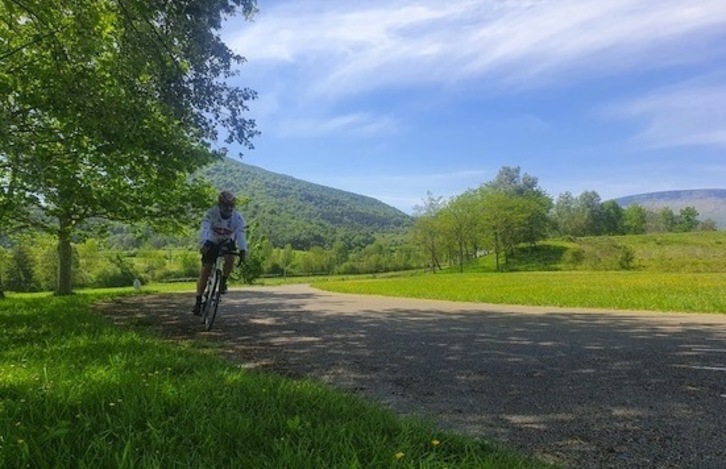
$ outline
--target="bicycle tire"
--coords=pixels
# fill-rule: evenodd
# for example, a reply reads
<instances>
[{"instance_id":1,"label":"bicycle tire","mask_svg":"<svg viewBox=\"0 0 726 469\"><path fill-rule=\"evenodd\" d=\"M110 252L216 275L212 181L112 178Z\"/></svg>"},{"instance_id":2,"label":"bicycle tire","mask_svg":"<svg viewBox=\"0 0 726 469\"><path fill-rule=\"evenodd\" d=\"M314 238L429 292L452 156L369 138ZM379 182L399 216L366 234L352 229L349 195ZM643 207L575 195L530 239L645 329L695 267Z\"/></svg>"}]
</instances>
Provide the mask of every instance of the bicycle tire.
<instances>
[{"instance_id":1,"label":"bicycle tire","mask_svg":"<svg viewBox=\"0 0 726 469\"><path fill-rule=\"evenodd\" d=\"M219 287L222 274L221 270L216 270L212 275L208 284L202 318L205 331L209 331L214 323L219 303Z\"/></svg>"}]
</instances>

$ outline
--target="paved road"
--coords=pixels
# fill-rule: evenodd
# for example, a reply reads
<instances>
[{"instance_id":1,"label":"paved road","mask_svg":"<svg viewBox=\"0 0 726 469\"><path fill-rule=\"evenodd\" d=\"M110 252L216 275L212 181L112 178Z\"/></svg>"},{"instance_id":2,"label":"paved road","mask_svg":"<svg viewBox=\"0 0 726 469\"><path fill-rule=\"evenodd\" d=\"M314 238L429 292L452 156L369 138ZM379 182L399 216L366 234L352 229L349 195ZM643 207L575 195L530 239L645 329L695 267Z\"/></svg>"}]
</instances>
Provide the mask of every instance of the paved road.
<instances>
[{"instance_id":1,"label":"paved road","mask_svg":"<svg viewBox=\"0 0 726 469\"><path fill-rule=\"evenodd\" d=\"M126 313L144 317L168 336L195 337L224 342L223 353L254 368L267 369L295 377L313 377L379 402L402 414L414 414L433 419L444 428L493 439L531 455L573 467L671 467L726 468L726 315L685 315L506 306L332 294L300 285L233 290L224 298L214 331L203 334L197 319L187 313L192 297L181 294L148 299L153 318L126 304Z\"/></svg>"}]
</instances>

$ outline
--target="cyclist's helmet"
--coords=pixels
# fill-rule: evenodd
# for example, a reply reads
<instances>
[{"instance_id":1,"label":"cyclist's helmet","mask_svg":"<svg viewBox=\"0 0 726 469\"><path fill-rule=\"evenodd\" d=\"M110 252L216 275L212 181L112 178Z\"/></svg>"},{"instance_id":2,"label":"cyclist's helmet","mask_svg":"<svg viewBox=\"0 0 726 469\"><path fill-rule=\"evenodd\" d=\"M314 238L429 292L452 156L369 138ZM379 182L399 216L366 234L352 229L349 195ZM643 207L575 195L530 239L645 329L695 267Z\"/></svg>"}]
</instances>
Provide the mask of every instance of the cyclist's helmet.
<instances>
[{"instance_id":1,"label":"cyclist's helmet","mask_svg":"<svg viewBox=\"0 0 726 469\"><path fill-rule=\"evenodd\" d=\"M227 219L232 215L235 203L236 203L236 198L232 192L226 191L221 191L218 197L219 208L222 218Z\"/></svg>"},{"instance_id":2,"label":"cyclist's helmet","mask_svg":"<svg viewBox=\"0 0 726 469\"><path fill-rule=\"evenodd\" d=\"M235 206L237 200L235 196L232 192L228 191L221 191L218 197L218 203L221 205Z\"/></svg>"}]
</instances>

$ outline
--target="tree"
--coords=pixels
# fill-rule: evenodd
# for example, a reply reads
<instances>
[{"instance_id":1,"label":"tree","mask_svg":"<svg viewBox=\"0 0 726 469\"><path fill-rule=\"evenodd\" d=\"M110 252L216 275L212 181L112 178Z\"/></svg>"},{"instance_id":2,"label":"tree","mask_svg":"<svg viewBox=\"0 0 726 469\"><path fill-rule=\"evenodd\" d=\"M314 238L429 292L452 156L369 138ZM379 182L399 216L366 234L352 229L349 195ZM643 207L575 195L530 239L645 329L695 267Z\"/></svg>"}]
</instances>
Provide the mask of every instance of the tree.
<instances>
[{"instance_id":1,"label":"tree","mask_svg":"<svg viewBox=\"0 0 726 469\"><path fill-rule=\"evenodd\" d=\"M577 197L577 213L579 225L579 236L596 236L602 234L603 226L603 209L600 196L596 191L585 191Z\"/></svg>"},{"instance_id":2,"label":"tree","mask_svg":"<svg viewBox=\"0 0 726 469\"><path fill-rule=\"evenodd\" d=\"M33 266L31 254L27 245L21 244L17 244L12 248L10 263L7 270L5 278L5 285L8 290L25 292L37 290L37 283L33 274Z\"/></svg>"},{"instance_id":3,"label":"tree","mask_svg":"<svg viewBox=\"0 0 726 469\"><path fill-rule=\"evenodd\" d=\"M555 224L560 235L579 236L594 236L603 234L606 215L598 193L593 191L585 191L575 198L569 191L560 195L557 200L554 206L553 215Z\"/></svg>"},{"instance_id":4,"label":"tree","mask_svg":"<svg viewBox=\"0 0 726 469\"><path fill-rule=\"evenodd\" d=\"M412 235L414 244L420 246L427 256L429 265L434 274L437 268L441 268L439 260L440 250L443 243L443 228L441 223L440 212L444 208L445 204L440 196L437 197L428 191L426 199L423 200L423 205L416 206L414 210L416 219L412 228Z\"/></svg>"},{"instance_id":5,"label":"tree","mask_svg":"<svg viewBox=\"0 0 726 469\"><path fill-rule=\"evenodd\" d=\"M463 272L463 266L465 259L473 256L476 252L476 248L477 244L476 240L478 219L478 211L476 205L476 193L470 190L450 200L443 212L444 224L451 237L455 240L456 255L458 262L460 272Z\"/></svg>"},{"instance_id":6,"label":"tree","mask_svg":"<svg viewBox=\"0 0 726 469\"><path fill-rule=\"evenodd\" d=\"M695 231L699 224L698 218L699 214L697 210L693 207L689 206L684 208L680 210L679 215L677 219L677 230L681 232L690 232Z\"/></svg>"},{"instance_id":7,"label":"tree","mask_svg":"<svg viewBox=\"0 0 726 469\"><path fill-rule=\"evenodd\" d=\"M676 229L678 222L677 218L673 211L670 207L665 207L657 212L657 216L656 221L657 225L655 231L673 232Z\"/></svg>"},{"instance_id":8,"label":"tree","mask_svg":"<svg viewBox=\"0 0 726 469\"><path fill-rule=\"evenodd\" d=\"M538 179L527 174L520 176L520 168L503 167L494 180L481 186L478 190L483 237L494 249L496 258L497 270L501 270L500 255L504 254L504 264L514 251L514 247L519 243L526 242L533 245L538 241L546 237L549 226L548 214L552 208L552 199L538 185Z\"/></svg>"},{"instance_id":9,"label":"tree","mask_svg":"<svg viewBox=\"0 0 726 469\"><path fill-rule=\"evenodd\" d=\"M718 227L716 221L710 218L708 218L700 223L698 229L701 231L717 231Z\"/></svg>"},{"instance_id":10,"label":"tree","mask_svg":"<svg viewBox=\"0 0 726 469\"><path fill-rule=\"evenodd\" d=\"M633 204L626 207L623 212L623 229L626 234L642 234L646 232L647 212L645 208L637 204Z\"/></svg>"},{"instance_id":11,"label":"tree","mask_svg":"<svg viewBox=\"0 0 726 469\"><path fill-rule=\"evenodd\" d=\"M624 234L624 210L615 200L610 200L602 203L601 210L602 217L601 234L608 235L617 235Z\"/></svg>"},{"instance_id":12,"label":"tree","mask_svg":"<svg viewBox=\"0 0 726 469\"><path fill-rule=\"evenodd\" d=\"M559 195L554 205L552 213L553 221L556 232L561 236L570 235L574 235L575 229L573 225L575 220L576 206L576 200L572 193L566 192Z\"/></svg>"},{"instance_id":13,"label":"tree","mask_svg":"<svg viewBox=\"0 0 726 469\"><path fill-rule=\"evenodd\" d=\"M289 272L294 264L296 255L291 244L287 243L280 256L280 264L282 268L283 272L283 277L286 279Z\"/></svg>"},{"instance_id":14,"label":"tree","mask_svg":"<svg viewBox=\"0 0 726 469\"><path fill-rule=\"evenodd\" d=\"M480 213L482 230L480 234L484 245L492 247L495 255L496 271L502 270L502 264L506 264L507 251L513 248L515 242L515 227L518 220L514 219L518 212L515 206L517 200L512 196L502 192L484 187L480 187L479 192L481 212ZM504 256L503 263L500 259Z\"/></svg>"},{"instance_id":15,"label":"tree","mask_svg":"<svg viewBox=\"0 0 726 469\"><path fill-rule=\"evenodd\" d=\"M212 201L209 187L202 181L188 179L190 173L220 157L224 150L211 147L223 130L226 142L252 148L250 139L257 134L254 121L244 118L248 101L256 97L253 91L229 85L226 80L235 74L234 66L245 59L231 52L217 34L224 17L240 11L248 17L255 12L255 0L177 0L173 2L122 0L115 2L96 0L32 0L22 1L4 0L0 2L0 129L0 219L39 228L58 239L59 267L57 294L71 293L72 236L84 222L95 217L128 222L149 220L159 226L179 226Z\"/></svg>"}]
</instances>

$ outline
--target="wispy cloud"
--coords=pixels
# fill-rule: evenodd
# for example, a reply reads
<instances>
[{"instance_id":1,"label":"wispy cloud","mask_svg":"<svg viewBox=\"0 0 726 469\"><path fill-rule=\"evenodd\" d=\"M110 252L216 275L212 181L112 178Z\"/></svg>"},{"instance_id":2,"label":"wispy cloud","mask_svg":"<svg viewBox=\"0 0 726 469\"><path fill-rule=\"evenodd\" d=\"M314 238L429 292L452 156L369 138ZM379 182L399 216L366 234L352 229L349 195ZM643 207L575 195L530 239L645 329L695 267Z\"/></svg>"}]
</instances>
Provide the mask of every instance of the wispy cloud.
<instances>
[{"instance_id":1,"label":"wispy cloud","mask_svg":"<svg viewBox=\"0 0 726 469\"><path fill-rule=\"evenodd\" d=\"M579 74L608 72L635 67L654 67L697 59L709 50L698 47L699 41L726 29L726 9L722 0L701 0L686 2L679 0L578 0L524 1L464 0L448 2L421 0L354 2L310 1L283 3L262 11L254 24L243 27L228 41L259 67L293 63L300 67L301 79L311 79L303 85L307 91L326 96L351 93L393 85L444 83L490 77L504 83L531 86L534 81L562 79L558 73L577 68Z\"/></svg>"},{"instance_id":2,"label":"wispy cloud","mask_svg":"<svg viewBox=\"0 0 726 469\"><path fill-rule=\"evenodd\" d=\"M720 75L718 80L702 80L690 81L673 86L660 89L648 95L609 109L608 113L614 116L632 119L643 122L644 128L633 140L636 145L648 148L659 148L683 146L705 146L726 147L726 81L724 75Z\"/></svg>"},{"instance_id":3,"label":"wispy cloud","mask_svg":"<svg viewBox=\"0 0 726 469\"><path fill-rule=\"evenodd\" d=\"M394 117L362 113L355 113L342 115L318 119L303 118L297 119L283 119L278 126L278 134L283 137L298 136L313 137L317 136L341 133L363 136L396 133L398 126L398 122Z\"/></svg>"}]
</instances>

